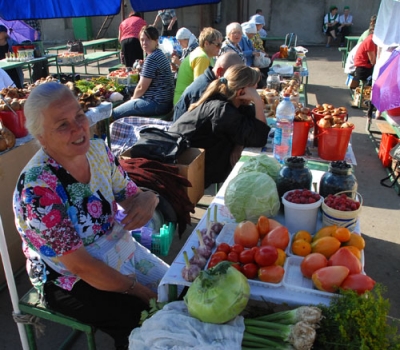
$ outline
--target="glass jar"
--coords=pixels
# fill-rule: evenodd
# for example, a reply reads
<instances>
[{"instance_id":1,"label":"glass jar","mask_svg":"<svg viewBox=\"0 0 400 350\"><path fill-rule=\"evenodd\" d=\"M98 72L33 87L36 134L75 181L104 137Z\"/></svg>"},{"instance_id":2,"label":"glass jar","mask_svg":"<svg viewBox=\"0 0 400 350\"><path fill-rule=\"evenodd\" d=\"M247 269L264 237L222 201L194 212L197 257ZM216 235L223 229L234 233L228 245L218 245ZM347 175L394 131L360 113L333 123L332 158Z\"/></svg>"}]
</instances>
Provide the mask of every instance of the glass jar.
<instances>
[{"instance_id":1,"label":"glass jar","mask_svg":"<svg viewBox=\"0 0 400 350\"><path fill-rule=\"evenodd\" d=\"M355 176L352 171L352 166L345 161L335 161L330 163L328 171L321 177L319 189L319 194L324 197L328 196L330 194L335 194L342 191L357 191L358 185L357 180Z\"/></svg>"},{"instance_id":2,"label":"glass jar","mask_svg":"<svg viewBox=\"0 0 400 350\"><path fill-rule=\"evenodd\" d=\"M277 74L269 74L267 80L267 88L269 89L273 89L277 91L278 93L280 90L280 76Z\"/></svg>"},{"instance_id":3,"label":"glass jar","mask_svg":"<svg viewBox=\"0 0 400 350\"><path fill-rule=\"evenodd\" d=\"M312 175L310 169L306 166L307 162L304 158L300 157L288 157L284 159L284 165L281 169L276 180L279 197L281 200L281 198L285 192L295 189L311 189L312 181Z\"/></svg>"}]
</instances>

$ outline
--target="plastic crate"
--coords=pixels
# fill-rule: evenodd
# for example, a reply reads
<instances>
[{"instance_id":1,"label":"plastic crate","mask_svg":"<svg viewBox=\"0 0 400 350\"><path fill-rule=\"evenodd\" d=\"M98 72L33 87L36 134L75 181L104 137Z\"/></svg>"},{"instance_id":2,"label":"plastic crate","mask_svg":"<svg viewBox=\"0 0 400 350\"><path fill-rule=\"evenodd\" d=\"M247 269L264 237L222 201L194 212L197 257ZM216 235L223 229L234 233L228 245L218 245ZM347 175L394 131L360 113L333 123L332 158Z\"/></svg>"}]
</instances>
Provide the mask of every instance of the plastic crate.
<instances>
[{"instance_id":1,"label":"plastic crate","mask_svg":"<svg viewBox=\"0 0 400 350\"><path fill-rule=\"evenodd\" d=\"M390 134L384 133L383 132L382 137L379 149L378 156L382 163L384 167L388 167L391 166L392 160L392 159L389 153L392 148L400 141L396 136Z\"/></svg>"},{"instance_id":2,"label":"plastic crate","mask_svg":"<svg viewBox=\"0 0 400 350\"><path fill-rule=\"evenodd\" d=\"M172 242L176 227L175 223L169 223L168 225L164 224L161 228L159 233L152 233L151 245L150 249L153 254L160 256L167 256ZM132 231L132 235L136 240L137 242L141 243L141 232L137 231Z\"/></svg>"}]
</instances>

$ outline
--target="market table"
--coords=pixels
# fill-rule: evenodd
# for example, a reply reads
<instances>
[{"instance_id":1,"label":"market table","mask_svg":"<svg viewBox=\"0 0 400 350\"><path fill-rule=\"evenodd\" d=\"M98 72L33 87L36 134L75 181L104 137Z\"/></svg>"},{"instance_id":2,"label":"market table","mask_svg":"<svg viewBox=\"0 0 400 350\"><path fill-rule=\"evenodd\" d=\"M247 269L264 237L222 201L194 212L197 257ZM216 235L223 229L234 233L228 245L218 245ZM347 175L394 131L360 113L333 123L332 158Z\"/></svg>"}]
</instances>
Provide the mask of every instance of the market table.
<instances>
[{"instance_id":1,"label":"market table","mask_svg":"<svg viewBox=\"0 0 400 350\"><path fill-rule=\"evenodd\" d=\"M333 294L320 291L313 289L311 280L301 277L299 267L301 258L288 254L288 258L285 267L285 275L282 282L276 285L253 280L249 280L251 290L251 294L250 298L254 300L264 300L279 304L284 303L293 306L308 304L329 304ZM185 281L181 275L182 269L185 265L183 254L184 251L191 252L191 246L198 247L198 241L196 230L200 230L206 228L207 217L204 215L187 240L171 265L169 269L160 282L158 289L158 295L159 301L170 301L176 299L180 291L186 286L190 286L192 283ZM209 208L211 213L214 213L214 207L217 206L217 221L224 223L228 230L232 230L232 225L235 221L228 209L224 204L224 196L227 186L231 179L235 177L243 163L243 156L254 156L260 154L259 150L246 149L242 154L242 159L236 165L227 179L216 195ZM313 182L319 184L320 178L326 172L318 170L312 170ZM229 238L221 230L220 237L222 242L229 242ZM273 218L284 224L284 218L282 212ZM354 232L360 232L359 221ZM321 218L319 218L317 229L322 226Z\"/></svg>"},{"instance_id":2,"label":"market table","mask_svg":"<svg viewBox=\"0 0 400 350\"><path fill-rule=\"evenodd\" d=\"M87 49L91 48L95 48L97 46L102 46L102 50L105 51L105 45L108 44L114 45L116 51L117 49L118 51L118 38L105 38L101 39L97 39L88 41L82 41L83 49L85 55L87 53ZM56 51L58 55L58 51L64 50L68 49L66 43L65 45L61 45L47 48L46 51Z\"/></svg>"},{"instance_id":3,"label":"market table","mask_svg":"<svg viewBox=\"0 0 400 350\"><path fill-rule=\"evenodd\" d=\"M48 61L50 63L54 63L57 59L57 55L52 54L48 54L41 57L35 58L34 58L28 61L22 61L18 62L14 61L7 61L7 59L0 60L0 66L3 70L7 70L15 68L28 69L29 74L30 82L33 83L32 78L32 66L36 63L44 61Z\"/></svg>"},{"instance_id":4,"label":"market table","mask_svg":"<svg viewBox=\"0 0 400 350\"><path fill-rule=\"evenodd\" d=\"M307 62L306 57L302 57L302 65L300 68L299 74L300 74L302 81L301 81L303 89L302 90L300 96L301 104L302 102L305 107L308 103L307 94L308 76L309 77L308 65ZM276 73L285 76L284 74L280 74L278 68L279 67L293 67L293 69L295 65L295 61L289 61L286 59L279 59L279 58L274 60L272 65L270 69L270 73Z\"/></svg>"}]
</instances>

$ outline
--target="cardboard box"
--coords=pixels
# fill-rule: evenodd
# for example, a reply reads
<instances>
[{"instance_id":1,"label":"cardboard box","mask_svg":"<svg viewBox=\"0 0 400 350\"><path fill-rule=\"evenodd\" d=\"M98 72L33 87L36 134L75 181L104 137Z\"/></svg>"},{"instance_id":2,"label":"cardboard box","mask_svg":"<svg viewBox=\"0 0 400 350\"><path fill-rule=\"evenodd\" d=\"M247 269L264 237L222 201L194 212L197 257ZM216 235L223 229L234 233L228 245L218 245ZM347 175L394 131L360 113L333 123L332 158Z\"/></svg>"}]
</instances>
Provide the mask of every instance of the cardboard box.
<instances>
[{"instance_id":1,"label":"cardboard box","mask_svg":"<svg viewBox=\"0 0 400 350\"><path fill-rule=\"evenodd\" d=\"M187 187L187 193L189 198L195 206L204 194L204 184L205 162L205 153L204 149L196 148L189 148L178 157L178 163L179 173L190 181L193 187Z\"/></svg>"},{"instance_id":2,"label":"cardboard box","mask_svg":"<svg viewBox=\"0 0 400 350\"><path fill-rule=\"evenodd\" d=\"M186 191L191 202L192 202L195 206L204 194L204 183L205 161L205 153L204 149L196 148L189 148L182 153L178 158L178 163L176 164L179 169L179 174L183 176L188 179L191 183L193 187L187 187ZM121 159L131 158L129 150L120 155Z\"/></svg>"}]
</instances>

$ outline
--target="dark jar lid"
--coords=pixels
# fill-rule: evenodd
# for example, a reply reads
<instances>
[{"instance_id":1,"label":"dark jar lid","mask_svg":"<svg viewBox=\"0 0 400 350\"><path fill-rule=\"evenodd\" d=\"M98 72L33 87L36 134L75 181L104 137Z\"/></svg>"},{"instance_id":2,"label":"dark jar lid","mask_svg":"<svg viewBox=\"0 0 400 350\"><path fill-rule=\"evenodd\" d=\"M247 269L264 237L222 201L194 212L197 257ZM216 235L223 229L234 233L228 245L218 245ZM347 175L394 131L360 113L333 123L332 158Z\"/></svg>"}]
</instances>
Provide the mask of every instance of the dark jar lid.
<instances>
[{"instance_id":1,"label":"dark jar lid","mask_svg":"<svg viewBox=\"0 0 400 350\"><path fill-rule=\"evenodd\" d=\"M290 157L286 157L284 160L284 164L287 166L291 168L303 168L306 166L307 162L303 157L292 156Z\"/></svg>"},{"instance_id":2,"label":"dark jar lid","mask_svg":"<svg viewBox=\"0 0 400 350\"><path fill-rule=\"evenodd\" d=\"M329 164L328 171L334 174L341 175L348 175L352 174L352 165L347 163L346 161L334 161Z\"/></svg>"}]
</instances>

